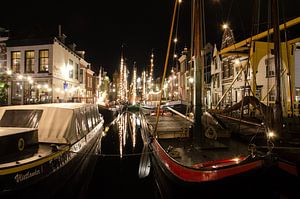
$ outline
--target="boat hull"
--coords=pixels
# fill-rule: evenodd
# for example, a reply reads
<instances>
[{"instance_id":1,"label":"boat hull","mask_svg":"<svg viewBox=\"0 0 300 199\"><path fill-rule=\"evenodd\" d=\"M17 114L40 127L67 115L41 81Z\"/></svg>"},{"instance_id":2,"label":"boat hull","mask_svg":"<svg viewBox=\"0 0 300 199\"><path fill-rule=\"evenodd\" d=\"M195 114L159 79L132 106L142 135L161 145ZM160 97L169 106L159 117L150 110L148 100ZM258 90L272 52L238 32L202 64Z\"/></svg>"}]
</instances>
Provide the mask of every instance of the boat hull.
<instances>
[{"instance_id":1,"label":"boat hull","mask_svg":"<svg viewBox=\"0 0 300 199\"><path fill-rule=\"evenodd\" d=\"M200 183L204 182L220 180L224 178L238 175L253 170L261 168L263 165L263 160L259 159L251 161L241 164L237 164L230 166L225 166L221 168L213 169L198 169L187 166L182 165L169 156L166 151L162 147L157 140L154 140L152 144L151 144L154 157L156 158L167 173L169 173L169 176L173 176L179 180L177 181L196 183ZM221 161L216 161L217 166ZM228 164L230 161L228 159ZM223 161L226 163L226 160Z\"/></svg>"},{"instance_id":2,"label":"boat hull","mask_svg":"<svg viewBox=\"0 0 300 199\"><path fill-rule=\"evenodd\" d=\"M252 185L263 170L263 161L261 160L254 161L244 165L221 169L213 171L195 169L181 165L166 154L160 146L154 146L157 144L152 143L151 148L153 152L151 156L152 171L159 191L163 198L198 198L202 196L214 198L219 198L226 195L232 198L232 193L242 193L251 189Z\"/></svg>"},{"instance_id":3,"label":"boat hull","mask_svg":"<svg viewBox=\"0 0 300 199\"><path fill-rule=\"evenodd\" d=\"M23 197L26 195L31 198L51 198L59 191L65 189L65 184L76 184L81 183L80 179L84 174L86 168L93 164L93 159L96 160L95 155L97 151L98 142L102 131L102 123L94 128L94 130L81 140L72 146L65 146L59 150L54 152L50 155L31 162L27 164L23 164L17 165L11 168L0 169L0 180L1 190L0 197L17 198Z\"/></svg>"}]
</instances>

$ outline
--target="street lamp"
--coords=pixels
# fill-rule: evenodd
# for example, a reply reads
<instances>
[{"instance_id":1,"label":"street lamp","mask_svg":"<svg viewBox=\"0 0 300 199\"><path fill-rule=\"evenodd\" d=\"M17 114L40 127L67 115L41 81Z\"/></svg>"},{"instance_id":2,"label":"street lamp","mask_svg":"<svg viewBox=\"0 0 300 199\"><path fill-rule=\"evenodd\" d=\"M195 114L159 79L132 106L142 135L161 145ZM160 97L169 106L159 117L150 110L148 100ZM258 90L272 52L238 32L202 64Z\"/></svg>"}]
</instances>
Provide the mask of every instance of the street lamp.
<instances>
[{"instance_id":1,"label":"street lamp","mask_svg":"<svg viewBox=\"0 0 300 199\"><path fill-rule=\"evenodd\" d=\"M230 27L229 26L227 23L226 24L225 22L222 26L222 27L224 30Z\"/></svg>"}]
</instances>

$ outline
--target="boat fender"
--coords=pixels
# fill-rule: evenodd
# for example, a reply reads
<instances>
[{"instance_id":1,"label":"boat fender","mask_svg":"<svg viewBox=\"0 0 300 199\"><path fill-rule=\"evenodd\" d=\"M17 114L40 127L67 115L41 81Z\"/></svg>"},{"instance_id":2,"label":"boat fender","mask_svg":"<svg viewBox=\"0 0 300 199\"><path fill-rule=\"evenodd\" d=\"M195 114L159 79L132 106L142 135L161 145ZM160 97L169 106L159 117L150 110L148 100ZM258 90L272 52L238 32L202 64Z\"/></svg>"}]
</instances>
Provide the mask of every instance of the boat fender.
<instances>
[{"instance_id":1,"label":"boat fender","mask_svg":"<svg viewBox=\"0 0 300 199\"><path fill-rule=\"evenodd\" d=\"M50 146L52 150L52 152L56 152L60 149L58 149L58 145L54 144L51 144Z\"/></svg>"},{"instance_id":2,"label":"boat fender","mask_svg":"<svg viewBox=\"0 0 300 199\"><path fill-rule=\"evenodd\" d=\"M217 133L214 127L210 126L208 126L205 131L205 135L207 138L216 140L218 136L217 137Z\"/></svg>"},{"instance_id":3,"label":"boat fender","mask_svg":"<svg viewBox=\"0 0 300 199\"><path fill-rule=\"evenodd\" d=\"M25 147L25 142L23 138L19 138L18 143L18 147L19 151L23 151Z\"/></svg>"}]
</instances>

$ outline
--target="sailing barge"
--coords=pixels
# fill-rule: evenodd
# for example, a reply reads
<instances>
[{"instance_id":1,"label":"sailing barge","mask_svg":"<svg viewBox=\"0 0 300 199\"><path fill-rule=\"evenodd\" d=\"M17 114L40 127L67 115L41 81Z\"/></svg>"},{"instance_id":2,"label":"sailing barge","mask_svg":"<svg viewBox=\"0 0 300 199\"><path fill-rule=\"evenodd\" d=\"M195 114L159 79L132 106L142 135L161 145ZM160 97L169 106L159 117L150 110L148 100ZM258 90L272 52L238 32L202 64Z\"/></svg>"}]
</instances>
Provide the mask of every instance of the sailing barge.
<instances>
[{"instance_id":1,"label":"sailing barge","mask_svg":"<svg viewBox=\"0 0 300 199\"><path fill-rule=\"evenodd\" d=\"M257 150L256 145L251 142L245 142L232 134L218 118L211 114L207 113L202 113L202 77L203 67L201 67L202 33L203 24L202 23L203 1L193 1L193 22L192 26L193 34L193 48L191 51L192 62L194 67L194 85L195 91L194 104L194 118L191 120L170 107L167 109L172 111L172 114L167 113L154 115L148 114L142 110L142 116L143 120L142 125L150 138L147 143L151 151L151 157L153 164L162 175L166 177L167 181L176 186L171 190L189 194L193 193L199 196L199 190L209 184L218 184L223 181L234 181L237 185L241 178L251 179L254 175L249 175L261 171L265 166L272 165L272 160L269 156L268 152L262 152ZM172 25L176 14L176 7L178 2L175 3ZM171 41L173 29L173 24L170 33L169 46ZM165 77L162 77L161 90L161 94L164 81ZM167 56L165 67L166 70L168 60ZM216 138L214 134L223 135ZM160 113L160 103L157 112ZM178 196L175 193L171 198ZM166 187L160 190L167 189Z\"/></svg>"},{"instance_id":2,"label":"sailing barge","mask_svg":"<svg viewBox=\"0 0 300 199\"><path fill-rule=\"evenodd\" d=\"M97 141L100 137L102 130L104 121L102 117L99 113L97 105L74 103L59 103L57 104L27 105L21 106L9 106L0 108L0 141L1 145L0 174L0 195L4 196L17 195L21 196L28 190L33 190L32 197L37 195L37 193L43 194L48 193L48 197L70 180L70 177L75 175L83 164L83 161L87 161L91 155L95 153L97 148Z\"/></svg>"}]
</instances>

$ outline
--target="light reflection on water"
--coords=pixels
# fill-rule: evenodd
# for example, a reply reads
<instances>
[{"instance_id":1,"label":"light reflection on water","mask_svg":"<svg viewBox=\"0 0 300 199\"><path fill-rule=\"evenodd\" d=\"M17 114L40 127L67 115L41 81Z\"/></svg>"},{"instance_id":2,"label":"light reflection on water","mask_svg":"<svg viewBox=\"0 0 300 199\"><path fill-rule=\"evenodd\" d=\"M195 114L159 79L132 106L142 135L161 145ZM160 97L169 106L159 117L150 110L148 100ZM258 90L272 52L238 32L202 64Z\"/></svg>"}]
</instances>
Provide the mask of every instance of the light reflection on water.
<instances>
[{"instance_id":1,"label":"light reflection on water","mask_svg":"<svg viewBox=\"0 0 300 199\"><path fill-rule=\"evenodd\" d=\"M140 131L140 123L139 116L133 113L125 112L117 117L114 123L110 127L105 136L101 138L101 152L99 156L93 178L90 184L89 194L93 199L92 194L99 194L99 199L100 198L120 198L118 197L138 198L142 197L144 199L156 198L154 195L154 183L152 176L141 180L138 175L138 169L143 147L143 142ZM99 193L99 187L101 187L101 192ZM143 195L139 195L142 191Z\"/></svg>"}]
</instances>

